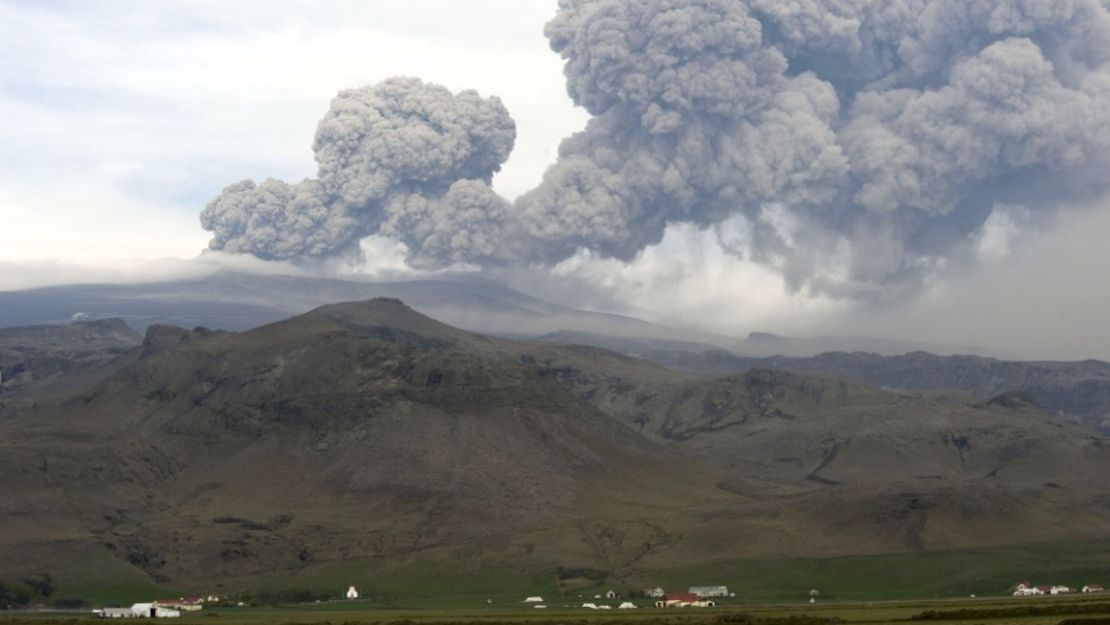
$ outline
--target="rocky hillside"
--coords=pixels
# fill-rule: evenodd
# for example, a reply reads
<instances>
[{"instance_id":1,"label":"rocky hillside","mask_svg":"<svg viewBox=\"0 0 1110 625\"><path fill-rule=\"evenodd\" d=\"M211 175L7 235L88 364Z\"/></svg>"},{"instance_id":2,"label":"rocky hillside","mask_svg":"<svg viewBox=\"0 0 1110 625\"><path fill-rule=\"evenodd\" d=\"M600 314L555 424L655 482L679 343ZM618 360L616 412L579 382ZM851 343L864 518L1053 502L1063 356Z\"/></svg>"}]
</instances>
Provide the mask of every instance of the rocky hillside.
<instances>
[{"instance_id":1,"label":"rocky hillside","mask_svg":"<svg viewBox=\"0 0 1110 625\"><path fill-rule=\"evenodd\" d=\"M24 327L0 328L0 395L9 394L36 383L41 384L61 375L105 365L120 355L138 346L143 339L121 319L114 318L61 325L40 325Z\"/></svg>"},{"instance_id":2,"label":"rocky hillside","mask_svg":"<svg viewBox=\"0 0 1110 625\"><path fill-rule=\"evenodd\" d=\"M1094 360L1071 362L1031 361L1009 361L973 356L938 356L923 352L908 353L900 356L883 356L867 353L830 352L809 358L744 358L722 353L710 353L671 364L687 370L697 370L710 375L747 370L753 368L781 368L810 371L819 371L851 377L882 388L910 390L927 390L948 389L966 391L985 400L1006 392L1025 391L1048 412L1068 417L1105 432L1110 430L1110 363Z\"/></svg>"},{"instance_id":3,"label":"rocky hillside","mask_svg":"<svg viewBox=\"0 0 1110 625\"><path fill-rule=\"evenodd\" d=\"M1096 360L1069 362L1039 361L1015 361L964 355L942 356L920 351L891 355L857 351L852 352L834 351L806 357L769 356L751 357L697 343L642 338L606 336L577 332L561 332L544 336L543 340L554 343L598 346L652 362L669 369L709 377L735 374L754 369L784 369L819 372L856 379L872 386L901 390L950 390L971 393L984 401L1007 392L1027 392L1048 412L1069 418L1104 432L1110 432L1110 363Z\"/></svg>"},{"instance_id":4,"label":"rocky hillside","mask_svg":"<svg viewBox=\"0 0 1110 625\"><path fill-rule=\"evenodd\" d=\"M661 504L679 509L736 498L714 487L713 471L670 454L584 402L533 367L502 355L505 345L440 324L390 299L361 304L328 306L292 320L240 334L151 326L143 343L109 378L78 383L72 395L0 412L0 475L5 476L0 512L0 559L8 569L37 561L74 540L85 550L115 555L160 581L200 576L241 577L351 559L402 558L434 550L544 531L573 537L569 552L587 560L596 556L579 535L581 525L657 514ZM491 552L505 559L517 548L498 540Z\"/></svg>"},{"instance_id":5,"label":"rocky hillside","mask_svg":"<svg viewBox=\"0 0 1110 625\"><path fill-rule=\"evenodd\" d=\"M837 377L764 369L714 379L679 373L598 348L514 341L470 334L421 315L394 299L322 307L299 317L242 333L151 326L141 346L119 356L98 375L66 376L67 385L25 391L28 401L0 406L0 579L28 574L60 574L68 567L125 568L154 581L244 583L340 570L384 570L416 561L436 567L476 566L512 571L589 570L634 580L655 571L737 557L813 557L969 548L1038 539L1110 535L1109 451L1103 438L1043 412L1019 394L985 402L970 395L889 392Z\"/></svg>"}]
</instances>

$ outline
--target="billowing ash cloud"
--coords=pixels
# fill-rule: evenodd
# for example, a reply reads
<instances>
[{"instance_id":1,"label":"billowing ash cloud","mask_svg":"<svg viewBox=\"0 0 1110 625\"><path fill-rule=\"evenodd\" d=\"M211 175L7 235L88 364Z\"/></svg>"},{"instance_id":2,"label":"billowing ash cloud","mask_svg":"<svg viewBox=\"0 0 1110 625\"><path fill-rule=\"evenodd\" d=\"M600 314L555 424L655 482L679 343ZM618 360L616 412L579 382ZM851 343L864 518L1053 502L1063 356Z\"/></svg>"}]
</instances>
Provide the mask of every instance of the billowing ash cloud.
<instances>
[{"instance_id":1,"label":"billowing ash cloud","mask_svg":"<svg viewBox=\"0 0 1110 625\"><path fill-rule=\"evenodd\" d=\"M1105 186L1110 157L1110 11L1097 0L561 0L559 13L546 29L553 46L566 60L569 95L595 116L583 133L567 140L542 185L520 201L523 216L561 255L580 245L625 259L661 237L666 224L677 221L719 227L723 243L736 252L779 267L794 285L811 284L830 292L855 295L891 282L911 281L965 250L998 201L1047 208Z\"/></svg>"},{"instance_id":2,"label":"billowing ash cloud","mask_svg":"<svg viewBox=\"0 0 1110 625\"><path fill-rule=\"evenodd\" d=\"M356 248L359 239L381 231L406 242L414 251L412 262L430 264L485 261L495 248L486 241L505 213L505 201L495 195L488 183L510 154L515 140L515 124L498 98L483 99L471 91L453 95L447 89L406 78L394 78L375 86L341 92L318 127L313 147L319 168L318 178L293 184L271 179L257 185L249 180L230 185L201 214L202 227L215 233L209 248L273 259L334 256Z\"/></svg>"},{"instance_id":3,"label":"billowing ash cloud","mask_svg":"<svg viewBox=\"0 0 1110 625\"><path fill-rule=\"evenodd\" d=\"M1110 0L560 0L558 13L546 29L552 48L565 59L569 95L594 116L583 131L567 139L541 185L509 206L485 184L511 149L514 126L498 103L467 94L456 96L410 80L342 94L320 127L316 143L320 181L233 185L204 212L205 227L216 231L213 247L279 258L333 254L373 231L407 242L414 264L557 262L583 248L625 260L660 239L669 223L691 223L715 229L725 249L780 269L790 284L842 296L868 296L894 284L908 285L971 254L996 205L1040 214L1108 190L1110 167Z\"/></svg>"}]
</instances>

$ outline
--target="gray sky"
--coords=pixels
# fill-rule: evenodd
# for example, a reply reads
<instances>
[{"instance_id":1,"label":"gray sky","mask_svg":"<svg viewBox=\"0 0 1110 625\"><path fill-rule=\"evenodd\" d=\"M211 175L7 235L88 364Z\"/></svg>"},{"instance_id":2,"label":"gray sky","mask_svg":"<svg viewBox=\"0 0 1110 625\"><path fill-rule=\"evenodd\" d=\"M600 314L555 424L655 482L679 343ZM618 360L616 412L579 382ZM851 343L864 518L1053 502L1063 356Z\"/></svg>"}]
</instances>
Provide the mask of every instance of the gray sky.
<instances>
[{"instance_id":1,"label":"gray sky","mask_svg":"<svg viewBox=\"0 0 1110 625\"><path fill-rule=\"evenodd\" d=\"M587 116L574 108L565 93L560 61L550 50L541 30L556 9L554 0L474 0L463 3L442 0L206 1L162 1L76 2L4 0L0 2L0 112L0 209L7 225L0 231L0 259L60 258L75 259L197 255L210 236L199 228L198 211L228 183L245 177L300 179L315 172L310 147L317 122L338 90L374 83L395 75L412 75L458 90L471 89L501 97L516 119L519 137L511 160L496 179L497 189L512 197L536 184L562 138L580 128Z\"/></svg>"},{"instance_id":2,"label":"gray sky","mask_svg":"<svg viewBox=\"0 0 1110 625\"><path fill-rule=\"evenodd\" d=\"M542 27L556 12L555 0L411 0L239 1L191 0L88 2L0 0L0 207L0 289L93 280L131 280L203 273L223 264L277 272L288 266L216 255L193 261L211 237L199 226L198 213L226 184L244 178L297 180L316 174L310 146L316 126L337 91L403 75L501 98L518 125L515 149L493 186L510 200L535 187L556 158L559 141L583 127L589 116L568 99L560 58L550 50ZM571 303L636 314L655 320L733 334L762 330L799 334L857 334L991 347L1027 357L1110 357L1110 296L1106 287L1110 257L1100 233L1110 232L1110 202L1093 202L1042 223L1036 236L1019 235L1003 212L976 236L977 264L937 273L906 299L883 305L835 299L824 293L790 290L777 270L722 251L720 232L683 224L669 226L662 241L625 262L583 251L553 267L542 282L517 274L515 285L543 295L546 288ZM406 277L427 275L404 267L405 250L376 236L362 245L367 257L362 266L323 266L322 271L356 277Z\"/></svg>"}]
</instances>

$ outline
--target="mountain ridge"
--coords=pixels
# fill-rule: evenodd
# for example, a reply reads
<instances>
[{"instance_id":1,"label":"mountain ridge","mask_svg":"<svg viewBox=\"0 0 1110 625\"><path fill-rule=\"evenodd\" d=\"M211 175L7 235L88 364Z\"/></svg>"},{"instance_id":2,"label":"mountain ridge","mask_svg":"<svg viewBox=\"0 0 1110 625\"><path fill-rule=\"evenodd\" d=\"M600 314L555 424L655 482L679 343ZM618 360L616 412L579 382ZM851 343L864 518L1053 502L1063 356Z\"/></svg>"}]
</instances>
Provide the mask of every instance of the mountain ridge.
<instances>
[{"instance_id":1,"label":"mountain ridge","mask_svg":"<svg viewBox=\"0 0 1110 625\"><path fill-rule=\"evenodd\" d=\"M337 567L379 573L419 562L442 566L464 561L519 572L590 569L632 583L662 571L731 558L806 557L929 552L1013 544L1034 533L1043 540L1110 536L1110 501L1106 497L1106 439L1019 401L994 405L961 393L892 393L840 377L766 369L716 379L683 374L606 350L473 335L429 318L393 299L325 306L284 321L240 333L150 326L144 342L91 374L72 380L65 392L29 390L26 404L0 406L0 475L6 476L0 510L0 580L33 572L63 575L67 562L112 564L157 583L256 584L276 576L309 577Z\"/></svg>"}]
</instances>

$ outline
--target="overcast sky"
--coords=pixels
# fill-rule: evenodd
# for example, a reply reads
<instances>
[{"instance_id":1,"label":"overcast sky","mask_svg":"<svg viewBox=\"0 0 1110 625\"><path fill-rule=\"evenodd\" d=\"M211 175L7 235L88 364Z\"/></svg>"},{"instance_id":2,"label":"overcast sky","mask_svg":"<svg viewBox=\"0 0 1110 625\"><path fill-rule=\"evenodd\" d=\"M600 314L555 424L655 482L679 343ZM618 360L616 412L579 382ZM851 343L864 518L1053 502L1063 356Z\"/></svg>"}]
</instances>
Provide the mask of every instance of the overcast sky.
<instances>
[{"instance_id":1,"label":"overcast sky","mask_svg":"<svg viewBox=\"0 0 1110 625\"><path fill-rule=\"evenodd\" d=\"M550 50L542 28L556 11L556 0L337 0L309 1L124 0L108 1L0 0L0 277L0 290L89 279L142 279L208 271L213 264L192 262L211 236L199 226L198 212L228 184L242 178L299 180L316 172L310 148L316 125L337 92L402 74L502 99L518 125L515 149L493 186L510 199L534 187L555 158L559 141L584 126L588 116L569 101L560 58ZM1037 240L1010 240L1004 226L982 242L982 266L926 285L920 295L882 309L789 290L775 271L723 253L714 235L691 226L670 227L663 241L627 263L582 253L556 266L545 283L517 283L581 305L637 314L660 321L738 335L757 329L800 334L860 334L989 347L1028 357L1110 357L1108 254L1100 233L1110 231L1110 203L1095 203L1051 224ZM403 250L381 240L370 242L365 266L340 270L348 275L381 276L413 275L403 268Z\"/></svg>"},{"instance_id":2,"label":"overcast sky","mask_svg":"<svg viewBox=\"0 0 1110 625\"><path fill-rule=\"evenodd\" d=\"M86 2L2 0L0 6L0 152L0 205L6 226L0 231L0 259L63 258L76 259L197 255L210 236L199 227L198 211L226 185L239 179L275 177L296 180L316 172L310 147L317 123L338 90L370 84L398 75L417 76L457 91L467 89L501 97L518 124L518 139L512 158L495 181L498 190L511 198L536 184L562 138L583 126L586 117L567 98L559 58L551 52L541 30L555 10L555 0L411 0L235 1L187 0Z\"/></svg>"}]
</instances>

